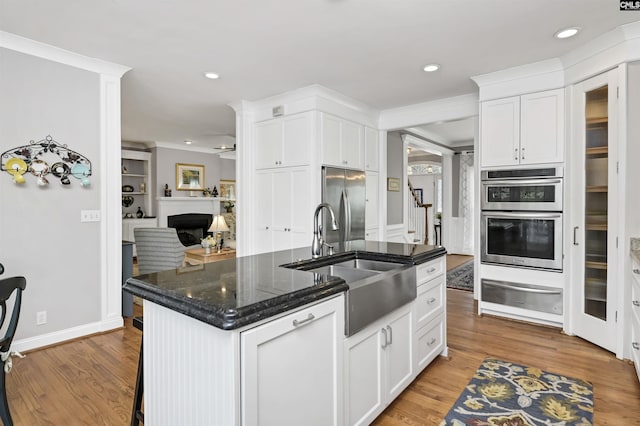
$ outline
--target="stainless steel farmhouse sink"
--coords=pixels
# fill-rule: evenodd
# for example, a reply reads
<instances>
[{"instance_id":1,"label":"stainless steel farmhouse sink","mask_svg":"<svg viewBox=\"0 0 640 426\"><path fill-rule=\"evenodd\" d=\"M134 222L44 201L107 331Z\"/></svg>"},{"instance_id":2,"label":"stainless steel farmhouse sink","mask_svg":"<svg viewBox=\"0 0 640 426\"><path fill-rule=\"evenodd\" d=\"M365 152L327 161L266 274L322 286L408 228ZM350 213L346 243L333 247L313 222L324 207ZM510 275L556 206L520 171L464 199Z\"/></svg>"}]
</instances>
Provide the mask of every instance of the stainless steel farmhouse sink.
<instances>
[{"instance_id":1,"label":"stainless steel farmhouse sink","mask_svg":"<svg viewBox=\"0 0 640 426\"><path fill-rule=\"evenodd\" d=\"M344 280L349 286L346 296L346 302L345 335L351 336L373 322L416 298L416 275L414 265L408 264L358 258L347 259L341 258L334 259L330 258L319 258L312 262L296 263L281 266L328 276L338 277Z\"/></svg>"}]
</instances>

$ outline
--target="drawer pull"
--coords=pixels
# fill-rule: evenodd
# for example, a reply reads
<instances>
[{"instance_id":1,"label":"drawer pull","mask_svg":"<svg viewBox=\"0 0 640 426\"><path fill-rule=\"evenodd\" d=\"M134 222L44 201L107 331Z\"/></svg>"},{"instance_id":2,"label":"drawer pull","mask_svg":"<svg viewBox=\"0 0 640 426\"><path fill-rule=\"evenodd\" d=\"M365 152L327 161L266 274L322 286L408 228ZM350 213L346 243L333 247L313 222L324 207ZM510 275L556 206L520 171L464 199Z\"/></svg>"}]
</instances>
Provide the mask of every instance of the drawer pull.
<instances>
[{"instance_id":1,"label":"drawer pull","mask_svg":"<svg viewBox=\"0 0 640 426\"><path fill-rule=\"evenodd\" d=\"M388 339L387 332L386 328L382 328L381 330L384 336L384 342L381 347L384 349L385 348L388 346Z\"/></svg>"},{"instance_id":2,"label":"drawer pull","mask_svg":"<svg viewBox=\"0 0 640 426\"><path fill-rule=\"evenodd\" d=\"M436 271L436 268L435 267L432 267L428 268L426 272L428 273L432 273Z\"/></svg>"},{"instance_id":3,"label":"drawer pull","mask_svg":"<svg viewBox=\"0 0 640 426\"><path fill-rule=\"evenodd\" d=\"M427 299L427 304L429 304L429 305L435 302L436 300L437 299L433 297L431 298L428 300Z\"/></svg>"},{"instance_id":4,"label":"drawer pull","mask_svg":"<svg viewBox=\"0 0 640 426\"><path fill-rule=\"evenodd\" d=\"M634 268L633 271L634 274L640 274L640 269Z\"/></svg>"},{"instance_id":5,"label":"drawer pull","mask_svg":"<svg viewBox=\"0 0 640 426\"><path fill-rule=\"evenodd\" d=\"M388 344L391 345L393 343L393 339L392 328L390 326L386 326L387 331L388 329L389 340Z\"/></svg>"},{"instance_id":6,"label":"drawer pull","mask_svg":"<svg viewBox=\"0 0 640 426\"><path fill-rule=\"evenodd\" d=\"M633 342L632 345L632 347L636 350L640 350L640 344L637 342Z\"/></svg>"},{"instance_id":7,"label":"drawer pull","mask_svg":"<svg viewBox=\"0 0 640 426\"><path fill-rule=\"evenodd\" d=\"M311 321L315 319L315 316L311 313L309 313L307 318L299 321L295 319L293 321L293 326L296 327L300 326Z\"/></svg>"},{"instance_id":8,"label":"drawer pull","mask_svg":"<svg viewBox=\"0 0 640 426\"><path fill-rule=\"evenodd\" d=\"M432 346L436 341L436 338L432 338L428 343L428 346Z\"/></svg>"},{"instance_id":9,"label":"drawer pull","mask_svg":"<svg viewBox=\"0 0 640 426\"><path fill-rule=\"evenodd\" d=\"M636 300L635 300L632 302L634 306L639 307L640 307L640 301Z\"/></svg>"}]
</instances>

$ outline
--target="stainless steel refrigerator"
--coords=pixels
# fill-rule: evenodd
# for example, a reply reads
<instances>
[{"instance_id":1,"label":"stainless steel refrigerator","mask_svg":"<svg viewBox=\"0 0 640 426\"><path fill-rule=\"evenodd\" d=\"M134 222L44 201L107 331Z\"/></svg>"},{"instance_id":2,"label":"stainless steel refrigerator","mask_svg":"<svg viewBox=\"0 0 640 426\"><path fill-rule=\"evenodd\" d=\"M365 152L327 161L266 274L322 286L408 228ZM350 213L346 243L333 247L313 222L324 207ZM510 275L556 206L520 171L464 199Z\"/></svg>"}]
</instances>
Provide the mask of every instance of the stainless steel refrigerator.
<instances>
[{"instance_id":1,"label":"stainless steel refrigerator","mask_svg":"<svg viewBox=\"0 0 640 426\"><path fill-rule=\"evenodd\" d=\"M365 199L366 177L364 171L322 166L322 201L331 206L338 221L339 229L333 232L330 222L331 218L326 210L322 210L322 219L324 240L328 243L341 242L352 240L364 239L365 233Z\"/></svg>"}]
</instances>

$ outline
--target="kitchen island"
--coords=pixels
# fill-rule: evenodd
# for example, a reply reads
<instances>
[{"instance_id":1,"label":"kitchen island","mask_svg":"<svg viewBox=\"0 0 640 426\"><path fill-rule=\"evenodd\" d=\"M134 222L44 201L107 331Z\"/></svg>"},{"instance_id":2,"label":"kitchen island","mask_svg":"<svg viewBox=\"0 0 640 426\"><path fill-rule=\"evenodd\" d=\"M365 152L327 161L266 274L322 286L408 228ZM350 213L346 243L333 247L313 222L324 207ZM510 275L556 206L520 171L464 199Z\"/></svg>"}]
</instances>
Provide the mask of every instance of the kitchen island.
<instances>
[{"instance_id":1,"label":"kitchen island","mask_svg":"<svg viewBox=\"0 0 640 426\"><path fill-rule=\"evenodd\" d=\"M263 424L364 424L377 416L436 355L446 350L444 303L444 247L365 241L352 241L336 247L335 254L311 261L309 247L239 258L134 277L125 284L126 290L144 299L144 330L145 419L148 424L214 424L218 425ZM302 270L314 265L344 261L355 258L404 264L416 271L416 298L393 312L385 315L351 336L345 336L345 298L350 285L338 276Z\"/></svg>"}]
</instances>

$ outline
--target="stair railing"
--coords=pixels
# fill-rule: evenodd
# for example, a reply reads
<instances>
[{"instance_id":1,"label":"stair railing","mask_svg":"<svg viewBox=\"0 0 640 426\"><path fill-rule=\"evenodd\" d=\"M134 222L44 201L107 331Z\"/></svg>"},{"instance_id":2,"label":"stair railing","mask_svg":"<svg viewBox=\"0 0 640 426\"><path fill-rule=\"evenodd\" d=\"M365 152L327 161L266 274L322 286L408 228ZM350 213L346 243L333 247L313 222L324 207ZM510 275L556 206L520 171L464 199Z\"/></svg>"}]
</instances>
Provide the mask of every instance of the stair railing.
<instances>
[{"instance_id":1,"label":"stair railing","mask_svg":"<svg viewBox=\"0 0 640 426\"><path fill-rule=\"evenodd\" d=\"M409 203L408 216L408 232L412 240L417 243L420 242L424 244L428 244L428 209L433 206L430 204L423 203L409 180L408 183L408 197Z\"/></svg>"}]
</instances>

